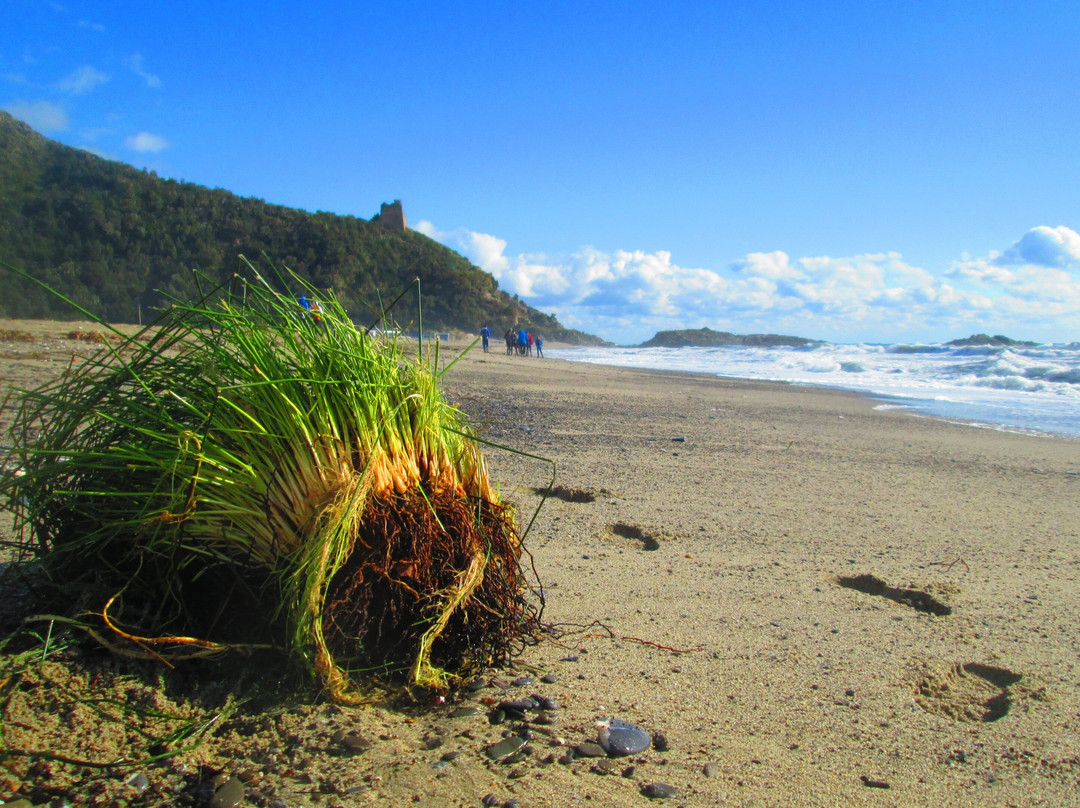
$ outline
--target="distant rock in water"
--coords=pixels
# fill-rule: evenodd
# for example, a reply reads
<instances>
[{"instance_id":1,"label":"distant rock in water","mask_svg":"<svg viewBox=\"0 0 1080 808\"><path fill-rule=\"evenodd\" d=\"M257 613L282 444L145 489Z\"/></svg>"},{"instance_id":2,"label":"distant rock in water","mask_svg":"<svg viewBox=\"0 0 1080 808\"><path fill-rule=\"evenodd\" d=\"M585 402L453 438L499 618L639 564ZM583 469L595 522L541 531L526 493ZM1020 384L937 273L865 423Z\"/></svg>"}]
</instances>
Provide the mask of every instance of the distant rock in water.
<instances>
[{"instance_id":1,"label":"distant rock in water","mask_svg":"<svg viewBox=\"0 0 1080 808\"><path fill-rule=\"evenodd\" d=\"M779 346L798 347L813 344L815 340L792 336L769 334L738 335L728 332L717 332L705 327L697 330L680 330L660 331L649 341L642 343L640 347L668 347L672 348L691 347L742 346L761 347L775 347Z\"/></svg>"},{"instance_id":2,"label":"distant rock in water","mask_svg":"<svg viewBox=\"0 0 1080 808\"><path fill-rule=\"evenodd\" d=\"M948 346L960 347L979 346L1010 347L1031 347L1039 344L1034 342L1014 340L1008 337L1001 335L990 336L986 334L980 333L966 338L953 340L947 343Z\"/></svg>"}]
</instances>

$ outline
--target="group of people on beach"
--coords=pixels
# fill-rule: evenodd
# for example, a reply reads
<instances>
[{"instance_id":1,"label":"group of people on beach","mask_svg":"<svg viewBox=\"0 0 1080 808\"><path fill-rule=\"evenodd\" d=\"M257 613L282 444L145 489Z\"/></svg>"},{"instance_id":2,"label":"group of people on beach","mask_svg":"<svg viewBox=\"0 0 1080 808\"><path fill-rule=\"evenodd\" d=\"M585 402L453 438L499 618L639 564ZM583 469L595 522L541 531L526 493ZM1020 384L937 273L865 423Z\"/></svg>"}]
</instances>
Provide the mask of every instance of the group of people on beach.
<instances>
[{"instance_id":1,"label":"group of people on beach","mask_svg":"<svg viewBox=\"0 0 1080 808\"><path fill-rule=\"evenodd\" d=\"M507 355L531 356L535 355L543 359L543 338L539 336L535 337L523 328L516 329L510 328L504 334ZM489 352L490 347L491 329L485 325L480 331L484 353Z\"/></svg>"},{"instance_id":2,"label":"group of people on beach","mask_svg":"<svg viewBox=\"0 0 1080 808\"><path fill-rule=\"evenodd\" d=\"M322 317L322 313L321 308L317 300L308 297L302 293L297 300L299 304L306 314L316 323L321 323Z\"/></svg>"}]
</instances>

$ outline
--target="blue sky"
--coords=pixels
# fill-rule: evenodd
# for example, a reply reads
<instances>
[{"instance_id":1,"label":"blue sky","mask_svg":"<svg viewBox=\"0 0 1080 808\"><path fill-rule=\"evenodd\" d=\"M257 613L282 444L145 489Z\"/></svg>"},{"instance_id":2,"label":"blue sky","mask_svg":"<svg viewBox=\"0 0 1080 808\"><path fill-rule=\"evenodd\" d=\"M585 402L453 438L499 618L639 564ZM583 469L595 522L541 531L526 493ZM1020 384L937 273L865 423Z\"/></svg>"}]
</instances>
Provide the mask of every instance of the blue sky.
<instances>
[{"instance_id":1,"label":"blue sky","mask_svg":"<svg viewBox=\"0 0 1080 808\"><path fill-rule=\"evenodd\" d=\"M500 287L572 326L623 344L642 341L660 329L703 326L739 332L777 332L840 341L935 341L983 331L1042 341L1080 341L1080 7L1071 2L842 2L557 2L513 3L51 2L8 0L0 40L0 106L50 138L171 177L291 206L370 218L382 202L401 198L410 226L460 251L499 280Z\"/></svg>"}]
</instances>

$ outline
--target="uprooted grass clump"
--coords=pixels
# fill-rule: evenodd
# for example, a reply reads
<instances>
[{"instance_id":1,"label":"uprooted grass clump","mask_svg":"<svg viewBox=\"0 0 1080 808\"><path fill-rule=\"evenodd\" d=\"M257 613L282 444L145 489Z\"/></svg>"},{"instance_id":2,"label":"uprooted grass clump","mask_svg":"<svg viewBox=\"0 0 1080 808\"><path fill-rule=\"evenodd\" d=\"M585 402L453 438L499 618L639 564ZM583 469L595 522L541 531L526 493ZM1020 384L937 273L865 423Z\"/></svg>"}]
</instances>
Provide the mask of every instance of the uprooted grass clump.
<instances>
[{"instance_id":1,"label":"uprooted grass clump","mask_svg":"<svg viewBox=\"0 0 1080 808\"><path fill-rule=\"evenodd\" d=\"M539 617L521 566L523 550L512 506L502 500L489 479L483 455L463 416L439 392L438 350L410 358L399 342L374 339L355 327L332 296L323 296L318 320L255 274L189 303L175 305L149 328L101 351L54 382L25 393L13 427L14 447L5 467L19 469L0 484L14 512L21 556L32 561L34 591L64 598L92 634L115 651L168 660L260 646L282 648L338 700L353 700L376 679L438 689L451 688L457 677L505 660L537 632Z\"/></svg>"}]
</instances>

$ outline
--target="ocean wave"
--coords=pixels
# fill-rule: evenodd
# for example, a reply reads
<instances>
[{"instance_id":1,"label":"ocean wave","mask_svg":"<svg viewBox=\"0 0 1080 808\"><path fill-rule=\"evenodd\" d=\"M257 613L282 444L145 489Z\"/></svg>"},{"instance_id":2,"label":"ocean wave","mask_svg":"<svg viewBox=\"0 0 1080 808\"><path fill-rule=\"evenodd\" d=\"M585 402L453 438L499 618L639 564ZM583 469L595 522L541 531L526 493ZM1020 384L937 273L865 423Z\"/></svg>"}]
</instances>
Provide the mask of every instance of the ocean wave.
<instances>
[{"instance_id":1,"label":"ocean wave","mask_svg":"<svg viewBox=\"0 0 1080 808\"><path fill-rule=\"evenodd\" d=\"M970 411L972 419L1080 436L1080 344L1069 346L1058 345L995 347L991 346L897 345L817 343L808 348L728 346L708 348L650 349L598 348L566 349L550 352L566 359L612 365L707 373L731 377L781 381L857 390L935 412L946 405L952 418Z\"/></svg>"}]
</instances>

